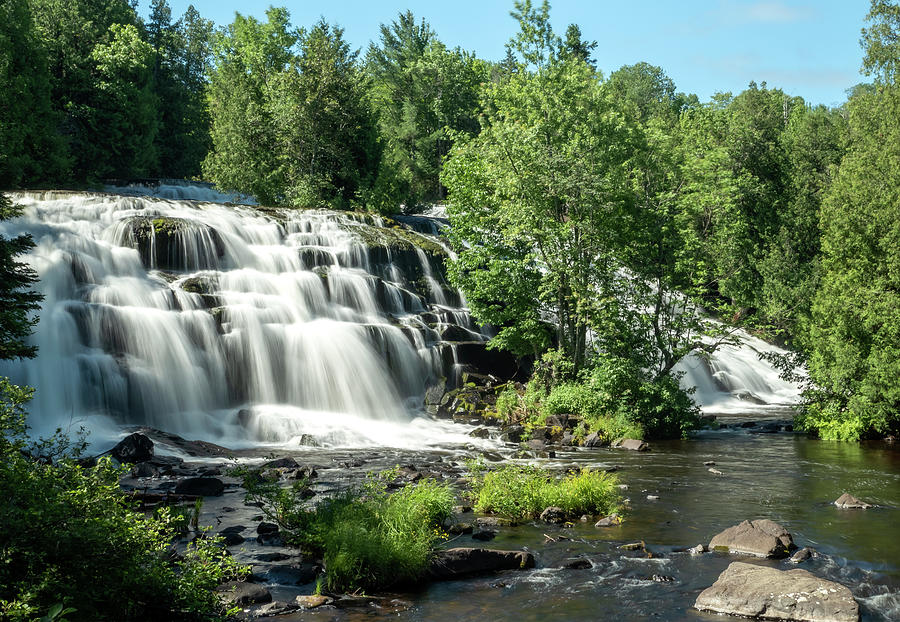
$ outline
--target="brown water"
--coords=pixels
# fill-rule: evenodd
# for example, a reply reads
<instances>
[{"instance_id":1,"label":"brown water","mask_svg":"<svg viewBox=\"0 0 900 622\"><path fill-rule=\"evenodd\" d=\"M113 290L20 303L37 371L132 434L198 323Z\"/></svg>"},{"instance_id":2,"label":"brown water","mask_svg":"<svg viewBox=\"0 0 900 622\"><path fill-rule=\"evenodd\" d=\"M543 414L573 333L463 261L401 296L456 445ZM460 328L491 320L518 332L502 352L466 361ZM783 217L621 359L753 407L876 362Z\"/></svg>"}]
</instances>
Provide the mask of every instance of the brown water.
<instances>
[{"instance_id":1,"label":"brown water","mask_svg":"<svg viewBox=\"0 0 900 622\"><path fill-rule=\"evenodd\" d=\"M616 466L632 505L626 521L619 527L599 529L588 523L565 528L533 523L503 531L488 547L531 550L537 558L537 569L466 580L436 583L416 593L397 595L409 605L399 610L374 608L365 612L320 611L291 616L292 620L359 620L382 616L412 621L508 620L518 622L557 620L724 620L719 616L700 613L690 608L700 591L712 584L734 557L714 552L694 557L679 550L709 541L714 534L745 519L769 518L783 524L793 535L796 545L814 547L822 555L799 566L813 573L848 586L861 605L863 620L900 620L900 451L883 444L863 445L817 441L793 434L753 434L743 430L702 433L691 440L654 443L650 452L638 453L619 450L585 450L558 455L548 466ZM839 510L831 503L845 491L880 507L864 511ZM587 557L593 565L589 570L566 570L557 567L572 557ZM655 557L618 550L619 544L642 540ZM451 546L485 546L465 536L453 541ZM794 566L785 561L758 560L762 564L784 569ZM704 461L714 461L723 475L710 474ZM570 538L544 544L545 535ZM667 582L653 581L653 574L672 578Z\"/></svg>"}]
</instances>

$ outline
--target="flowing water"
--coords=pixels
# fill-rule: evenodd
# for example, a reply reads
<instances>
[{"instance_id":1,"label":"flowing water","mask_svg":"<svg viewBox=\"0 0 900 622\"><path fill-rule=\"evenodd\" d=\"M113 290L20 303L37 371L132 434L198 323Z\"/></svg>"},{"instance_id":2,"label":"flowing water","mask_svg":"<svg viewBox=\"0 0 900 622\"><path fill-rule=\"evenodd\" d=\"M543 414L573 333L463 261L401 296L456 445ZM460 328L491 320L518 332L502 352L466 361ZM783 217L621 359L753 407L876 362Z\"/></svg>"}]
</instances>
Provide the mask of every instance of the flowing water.
<instances>
[{"instance_id":1,"label":"flowing water","mask_svg":"<svg viewBox=\"0 0 900 622\"><path fill-rule=\"evenodd\" d=\"M0 235L32 234L37 246L26 259L38 273L44 299L34 337L40 355L35 360L0 364L0 374L37 388L29 420L36 434L87 424L98 451L108 448L128 425L145 425L234 447L290 448L321 456L338 448L373 447L393 460L395 448L463 453L469 428L423 416L425 388L444 379L451 385L489 334L472 323L460 294L447 286L442 266L447 253L440 240L414 230L437 232L433 222L389 221L366 215L320 211L283 211L221 203L240 201L207 188L171 184L118 190L125 194L46 192L13 195L25 211L21 219L0 223ZM695 557L679 552L746 518L767 517L783 523L800 543L823 553L806 567L851 587L868 620L900 619L900 516L900 457L891 447L823 443L789 434L758 434L732 429L704 432L690 440L655 444L651 454L583 450L559 455L556 467L585 464L619 467L634 508L623 526L603 530L581 524L564 531L533 524L502 533L493 544L499 547L529 547L539 554L537 570L435 585L420 593L402 596L412 604L399 615L412 620L508 619L513 620L712 619L689 609L699 590L711 584L730 560L717 554ZM799 390L757 357L772 346L745 335L743 347L723 348L711 360L688 359L680 366L704 411L733 419L789 418L789 413L771 407L795 402ZM846 490L880 507L863 512L841 511L828 504ZM621 553L617 544L644 539L655 557ZM587 556L593 567L584 571L553 568L572 556ZM549 528L571 539L538 546ZM711 474L702 462L714 460L724 475ZM670 576L673 581L654 582L652 575Z\"/></svg>"}]
</instances>

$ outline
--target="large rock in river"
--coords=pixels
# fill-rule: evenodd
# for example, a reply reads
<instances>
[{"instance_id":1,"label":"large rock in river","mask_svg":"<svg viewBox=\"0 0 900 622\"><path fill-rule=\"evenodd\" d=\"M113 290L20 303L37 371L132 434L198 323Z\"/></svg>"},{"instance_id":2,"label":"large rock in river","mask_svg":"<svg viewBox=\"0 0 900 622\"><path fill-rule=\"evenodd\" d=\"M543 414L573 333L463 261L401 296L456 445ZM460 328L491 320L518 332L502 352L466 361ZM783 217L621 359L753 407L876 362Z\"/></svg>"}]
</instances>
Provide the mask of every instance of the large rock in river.
<instances>
[{"instance_id":1,"label":"large rock in river","mask_svg":"<svg viewBox=\"0 0 900 622\"><path fill-rule=\"evenodd\" d=\"M857 622L859 618L859 608L849 589L837 583L819 578L804 570L798 569L783 571L768 567L734 561L719 577L715 583L700 594L694 605L699 610L749 617L807 622Z\"/></svg>"},{"instance_id":2,"label":"large rock in river","mask_svg":"<svg viewBox=\"0 0 900 622\"><path fill-rule=\"evenodd\" d=\"M727 529L713 537L709 544L709 550L724 550L730 553L775 558L787 557L789 551L795 548L790 534L780 525L768 519L751 521L747 520Z\"/></svg>"},{"instance_id":3,"label":"large rock in river","mask_svg":"<svg viewBox=\"0 0 900 622\"><path fill-rule=\"evenodd\" d=\"M461 547L436 552L430 564L429 573L434 580L453 579L469 575L504 570L511 570L533 568L535 564L534 556L530 552L520 551L507 551L477 548L469 548Z\"/></svg>"},{"instance_id":4,"label":"large rock in river","mask_svg":"<svg viewBox=\"0 0 900 622\"><path fill-rule=\"evenodd\" d=\"M123 439L114 447L109 452L111 456L121 463L131 463L135 464L147 461L154 457L154 442L142 433L133 433Z\"/></svg>"}]
</instances>

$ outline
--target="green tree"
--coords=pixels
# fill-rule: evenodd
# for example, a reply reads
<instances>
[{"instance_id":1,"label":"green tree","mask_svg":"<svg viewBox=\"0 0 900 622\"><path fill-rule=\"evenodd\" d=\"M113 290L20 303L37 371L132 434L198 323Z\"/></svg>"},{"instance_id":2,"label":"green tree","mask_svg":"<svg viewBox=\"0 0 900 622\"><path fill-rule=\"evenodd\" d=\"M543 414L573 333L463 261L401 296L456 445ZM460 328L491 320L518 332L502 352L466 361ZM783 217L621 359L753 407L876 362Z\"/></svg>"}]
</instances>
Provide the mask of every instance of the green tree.
<instances>
[{"instance_id":1,"label":"green tree","mask_svg":"<svg viewBox=\"0 0 900 622\"><path fill-rule=\"evenodd\" d=\"M302 29L299 34L299 54L289 69L275 77L268 103L275 129L275 144L280 169L279 178L283 180L285 201L293 205L348 207L358 194L370 186L377 164L376 133L367 100L367 86L365 78L356 61L357 56L343 38L343 30L321 21L307 31Z\"/></svg>"},{"instance_id":2,"label":"green tree","mask_svg":"<svg viewBox=\"0 0 900 622\"><path fill-rule=\"evenodd\" d=\"M293 51L298 36L291 29L287 9L269 8L266 23L237 14L233 23L217 33L214 44L214 63L207 92L211 119L212 149L203 162L203 174L222 188L252 194L262 203L277 204L284 201L284 185L278 160L276 134L269 103L272 91L295 57Z\"/></svg>"},{"instance_id":3,"label":"green tree","mask_svg":"<svg viewBox=\"0 0 900 622\"><path fill-rule=\"evenodd\" d=\"M16 258L33 247L33 242L30 236L24 235L8 238L0 235L0 360L28 357L34 357L37 348L29 344L27 339L37 319L33 314L39 307L42 296L27 289L37 281L37 275L30 267ZM0 222L20 215L21 208L13 204L6 195L0 194Z\"/></svg>"},{"instance_id":4,"label":"green tree","mask_svg":"<svg viewBox=\"0 0 900 622\"><path fill-rule=\"evenodd\" d=\"M50 80L46 53L34 27L29 0L9 0L0 5L0 155L0 189L51 182L65 177L69 163L66 157L64 144L58 133L59 115L52 111L50 95Z\"/></svg>"}]
</instances>

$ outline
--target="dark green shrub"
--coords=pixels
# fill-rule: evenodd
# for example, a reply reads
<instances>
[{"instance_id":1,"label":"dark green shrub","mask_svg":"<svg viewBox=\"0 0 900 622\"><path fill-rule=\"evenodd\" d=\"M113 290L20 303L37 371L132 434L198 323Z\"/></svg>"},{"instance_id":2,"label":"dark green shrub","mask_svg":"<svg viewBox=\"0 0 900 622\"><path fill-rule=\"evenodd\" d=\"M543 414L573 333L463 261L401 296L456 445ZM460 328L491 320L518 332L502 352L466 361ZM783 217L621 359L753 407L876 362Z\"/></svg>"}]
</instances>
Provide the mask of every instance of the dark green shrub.
<instances>
[{"instance_id":1,"label":"dark green shrub","mask_svg":"<svg viewBox=\"0 0 900 622\"><path fill-rule=\"evenodd\" d=\"M423 480L392 493L387 492L384 481L395 475L395 470L381 478L371 477L363 489L346 491L339 495L320 501L313 509L304 509L300 493L304 484L281 489L273 480L261 480L251 472L245 472L245 484L250 498L261 503L264 511L278 523L289 542L322 556L325 568L327 588L334 591L374 590L416 582L424 577L435 544L445 537L440 525L451 513L455 497L449 486L430 480Z\"/></svg>"},{"instance_id":2,"label":"dark green shrub","mask_svg":"<svg viewBox=\"0 0 900 622\"><path fill-rule=\"evenodd\" d=\"M225 612L212 590L223 581L239 577L243 571L228 555L218 539L195 539L181 557L173 556L172 546L177 523L166 509L151 517L135 511L117 484L123 471L104 458L93 468L83 468L70 459L77 446L60 434L34 445L26 440L24 405L30 397L30 392L10 384L5 378L0 378L0 513L0 619L33 620L59 604L75 609L65 614L69 621L186 620L215 617Z\"/></svg>"}]
</instances>

